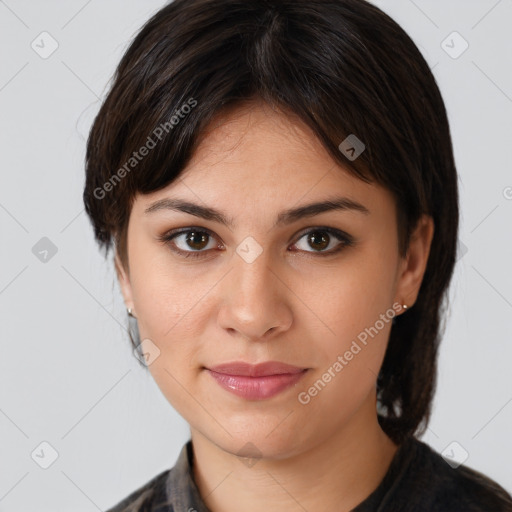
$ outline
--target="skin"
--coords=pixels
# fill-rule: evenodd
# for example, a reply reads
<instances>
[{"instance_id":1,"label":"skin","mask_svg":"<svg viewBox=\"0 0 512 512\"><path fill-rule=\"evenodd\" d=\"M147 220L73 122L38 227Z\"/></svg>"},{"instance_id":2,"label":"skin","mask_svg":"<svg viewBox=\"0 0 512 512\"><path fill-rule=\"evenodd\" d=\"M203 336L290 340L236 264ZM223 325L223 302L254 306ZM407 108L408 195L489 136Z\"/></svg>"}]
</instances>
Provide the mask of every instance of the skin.
<instances>
[{"instance_id":1,"label":"skin","mask_svg":"<svg viewBox=\"0 0 512 512\"><path fill-rule=\"evenodd\" d=\"M432 218L425 216L418 223L405 258L399 256L395 202L389 190L360 181L335 163L309 129L295 117L275 111L260 103L252 103L219 116L206 132L190 163L176 181L158 192L136 196L129 219L127 268L116 255L116 267L126 305L138 319L141 340L149 339L161 352L148 368L165 397L190 425L194 454L194 478L207 506L214 512L227 512L328 510L349 511L366 498L382 481L397 448L378 425L376 409L376 379L385 353L392 322L388 322L308 404L299 403L298 394L308 390L349 347L361 332L375 323L394 303L414 305L424 273L433 233ZM296 385L266 400L247 400L222 389L203 367L240 360L252 363L278 361L310 369ZM274 228L278 213L290 208L323 200L334 195L348 197L366 206L370 213L334 210ZM221 210L236 223L231 229L217 222L174 210L143 211L156 200L177 197ZM184 251L203 250L201 258L186 258L171 251L172 242L163 243L157 238L173 228L201 227L214 233L201 245L186 242L186 233L173 241ZM324 257L320 254L340 246L336 236L328 236L329 244L308 243L307 231L324 226L340 229L354 237L354 244ZM249 264L235 250L250 235L263 251Z\"/></svg>"}]
</instances>

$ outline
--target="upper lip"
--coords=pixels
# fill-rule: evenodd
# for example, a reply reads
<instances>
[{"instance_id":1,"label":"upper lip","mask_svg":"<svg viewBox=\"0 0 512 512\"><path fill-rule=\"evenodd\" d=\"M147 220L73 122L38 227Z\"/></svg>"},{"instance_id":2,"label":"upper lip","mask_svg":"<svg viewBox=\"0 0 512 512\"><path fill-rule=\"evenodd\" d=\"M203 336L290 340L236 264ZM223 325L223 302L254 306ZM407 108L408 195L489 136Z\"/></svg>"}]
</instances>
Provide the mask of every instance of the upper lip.
<instances>
[{"instance_id":1,"label":"upper lip","mask_svg":"<svg viewBox=\"0 0 512 512\"><path fill-rule=\"evenodd\" d=\"M209 367L208 369L212 371L228 375L257 377L282 374L295 374L305 370L306 369L295 366L275 361L269 361L257 364L252 364L244 362L231 362Z\"/></svg>"}]
</instances>

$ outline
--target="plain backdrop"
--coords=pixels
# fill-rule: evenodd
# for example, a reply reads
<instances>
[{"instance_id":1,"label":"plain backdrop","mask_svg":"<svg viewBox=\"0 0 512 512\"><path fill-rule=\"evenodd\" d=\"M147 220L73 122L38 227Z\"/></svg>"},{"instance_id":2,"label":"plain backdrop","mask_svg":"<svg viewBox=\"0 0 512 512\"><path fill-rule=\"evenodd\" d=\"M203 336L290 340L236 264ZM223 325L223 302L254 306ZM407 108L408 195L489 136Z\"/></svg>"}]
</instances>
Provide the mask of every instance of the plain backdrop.
<instances>
[{"instance_id":1,"label":"plain backdrop","mask_svg":"<svg viewBox=\"0 0 512 512\"><path fill-rule=\"evenodd\" d=\"M0 0L0 180L0 346L0 512L105 510L163 470L172 467L183 444L189 437L188 427L167 402L149 375L134 359L125 331L126 315L110 257L105 261L97 248L82 204L85 140L116 65L137 29L165 3L157 0L45 0ZM510 149L512 137L512 39L510 34L512 3L508 0L383 0L376 2L410 34L432 68L448 108L460 183L461 205L460 256L451 290L452 306L440 354L439 381L432 420L423 440L440 452L448 450L460 457L467 453L466 465L482 471L512 492L512 387L510 365L512 358L512 228L512 179Z\"/></svg>"}]
</instances>

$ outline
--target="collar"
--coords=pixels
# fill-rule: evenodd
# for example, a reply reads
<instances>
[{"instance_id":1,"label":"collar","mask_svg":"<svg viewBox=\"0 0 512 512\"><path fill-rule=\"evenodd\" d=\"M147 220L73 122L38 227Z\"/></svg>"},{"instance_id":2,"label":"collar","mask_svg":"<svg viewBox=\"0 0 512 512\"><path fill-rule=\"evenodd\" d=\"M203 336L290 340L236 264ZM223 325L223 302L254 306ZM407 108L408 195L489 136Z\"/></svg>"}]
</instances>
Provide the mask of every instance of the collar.
<instances>
[{"instance_id":1,"label":"collar","mask_svg":"<svg viewBox=\"0 0 512 512\"><path fill-rule=\"evenodd\" d=\"M201 497L193 476L193 449L191 440L189 440L182 448L175 465L170 471L166 480L165 490L167 503L171 505L173 512L210 512Z\"/></svg>"}]
</instances>

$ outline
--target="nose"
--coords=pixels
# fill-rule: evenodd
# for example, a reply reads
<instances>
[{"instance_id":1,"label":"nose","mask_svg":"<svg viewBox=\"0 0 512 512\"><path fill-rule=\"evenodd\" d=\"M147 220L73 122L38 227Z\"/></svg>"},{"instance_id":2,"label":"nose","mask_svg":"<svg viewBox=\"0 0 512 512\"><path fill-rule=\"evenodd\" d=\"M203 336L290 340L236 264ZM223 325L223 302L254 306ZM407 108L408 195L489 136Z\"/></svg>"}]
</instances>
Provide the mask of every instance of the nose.
<instances>
[{"instance_id":1,"label":"nose","mask_svg":"<svg viewBox=\"0 0 512 512\"><path fill-rule=\"evenodd\" d=\"M283 271L278 269L276 264L272 265L267 251L263 251L255 260L249 263L237 254L234 255L233 262L234 267L223 283L222 298L223 302L219 312L218 321L220 326L234 336L238 335L251 341L268 341L289 329L292 323L292 313L290 299L293 294L288 287L284 278Z\"/></svg>"}]
</instances>

